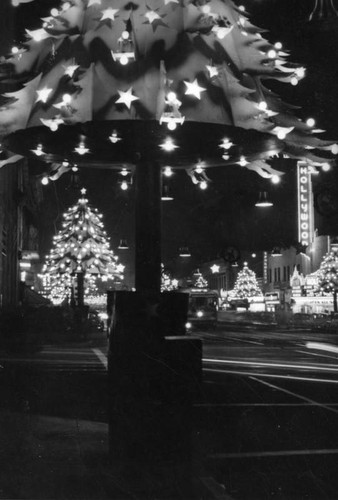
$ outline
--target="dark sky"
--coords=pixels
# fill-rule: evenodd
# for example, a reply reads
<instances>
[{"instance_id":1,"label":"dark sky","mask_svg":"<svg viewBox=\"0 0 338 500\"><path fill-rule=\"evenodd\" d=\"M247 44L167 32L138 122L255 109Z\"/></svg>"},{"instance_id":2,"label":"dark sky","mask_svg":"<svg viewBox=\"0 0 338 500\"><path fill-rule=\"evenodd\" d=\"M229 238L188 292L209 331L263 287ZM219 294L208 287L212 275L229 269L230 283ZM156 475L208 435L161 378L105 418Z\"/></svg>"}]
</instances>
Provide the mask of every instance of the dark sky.
<instances>
[{"instance_id":1,"label":"dark sky","mask_svg":"<svg viewBox=\"0 0 338 500\"><path fill-rule=\"evenodd\" d=\"M296 162L277 160L278 165L272 165L287 172L281 183L275 186L255 173L239 166L208 170L208 174L212 182L210 188L204 192L194 186L185 172L176 173L171 180L175 201L163 203L163 228L162 245L163 261L174 270L178 266L177 249L184 244L189 245L193 254L193 265L220 255L227 246L235 246L244 251L270 250L275 245L287 246L297 241L296 215ZM282 41L285 49L290 51L289 60L307 66L307 77L296 87L280 84L274 88L286 101L300 106L299 116L303 118L311 116L316 118L318 127L326 129L325 137L338 140L338 121L337 117L338 99L337 83L338 63L338 19L335 29L321 30L311 30L307 20L315 2L310 0L241 0L251 15L251 22L269 30L264 36L271 41ZM103 213L107 230L112 239L113 247L117 246L119 239L126 236L132 244L134 232L134 197L133 188L127 193L121 191L117 183L118 177L115 172L86 170L80 173L80 184L88 188L88 199ZM63 176L60 180L45 189L45 206L50 212L42 222L47 236L61 220L61 214L78 198L78 191L70 186L70 176ZM28 27L26 19L41 17L41 8L49 8L59 2L37 0L18 8L17 23L19 27ZM321 215L316 211L316 225L322 234L336 234L338 226L338 217L334 214ZM335 169L329 173L320 173L314 181L315 193L328 188L336 190L337 176ZM265 211L254 207L259 190L270 190L275 206ZM132 259L122 257L131 264ZM43 244L48 247L48 237Z\"/></svg>"}]
</instances>

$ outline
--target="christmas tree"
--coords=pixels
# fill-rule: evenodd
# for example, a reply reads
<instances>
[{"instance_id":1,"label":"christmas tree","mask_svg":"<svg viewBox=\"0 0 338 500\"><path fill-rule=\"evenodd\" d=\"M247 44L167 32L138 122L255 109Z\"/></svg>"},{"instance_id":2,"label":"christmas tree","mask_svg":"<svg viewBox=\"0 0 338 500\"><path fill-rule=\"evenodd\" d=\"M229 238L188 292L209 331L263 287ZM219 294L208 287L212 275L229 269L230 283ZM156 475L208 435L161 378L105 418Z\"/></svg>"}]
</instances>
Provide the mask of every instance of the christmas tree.
<instances>
[{"instance_id":1,"label":"christmas tree","mask_svg":"<svg viewBox=\"0 0 338 500\"><path fill-rule=\"evenodd\" d=\"M250 270L247 263L245 262L242 270L238 274L235 284L234 288L230 294L228 295L232 298L249 299L255 297L262 296L262 292L258 285L256 277L254 271Z\"/></svg>"},{"instance_id":2,"label":"christmas tree","mask_svg":"<svg viewBox=\"0 0 338 500\"><path fill-rule=\"evenodd\" d=\"M64 214L62 228L54 238L53 248L47 257L41 276L44 286L45 294L56 304L73 297L74 287L79 286L79 277L83 278L84 292L86 296L102 294L113 282L116 278L121 279L123 276L124 266L117 263L118 259L109 247L109 240L103 228L102 217L95 208L91 208L88 204L88 200L85 196L86 190L82 189L79 201Z\"/></svg>"},{"instance_id":3,"label":"christmas tree","mask_svg":"<svg viewBox=\"0 0 338 500\"><path fill-rule=\"evenodd\" d=\"M332 294L333 298L334 312L338 312L337 303L338 281L338 246L331 246L331 249L324 257L321 263L320 267L318 271L318 284L320 292L327 294Z\"/></svg>"},{"instance_id":4,"label":"christmas tree","mask_svg":"<svg viewBox=\"0 0 338 500\"><path fill-rule=\"evenodd\" d=\"M178 288L178 282L176 279L172 279L169 273L165 271L164 266L162 263L161 268L161 292L166 291L172 291Z\"/></svg>"},{"instance_id":5,"label":"christmas tree","mask_svg":"<svg viewBox=\"0 0 338 500\"><path fill-rule=\"evenodd\" d=\"M200 272L201 271L197 270L193 277L194 277L193 286L197 288L208 288L208 283L207 281Z\"/></svg>"},{"instance_id":6,"label":"christmas tree","mask_svg":"<svg viewBox=\"0 0 338 500\"><path fill-rule=\"evenodd\" d=\"M307 161L311 165L318 166L329 161L317 151L330 149L337 154L338 146L315 136L315 121L302 121L295 116L294 107L285 103L265 85L267 81L273 80L295 85L305 76L305 69L286 61L287 54L279 42L273 43L264 38L262 30L251 24L243 6L238 7L230 0L197 1L193 0L152 0L149 4L142 0L62 0L42 21L38 29L26 29L26 40L11 49L0 70L5 91L0 112L0 136L22 129L46 127L55 138L40 130L30 134L28 143L13 137L4 142L10 155L12 150L27 155L37 154L48 163L54 173L65 161L92 163L100 161L108 164L135 163L136 152L141 155L151 147L153 158L166 166L169 152L173 166L186 169L195 183L205 182L205 168L235 163L249 168L268 178L282 173L274 171L269 162L276 154ZM205 129L190 126L194 123L208 123L210 138L205 135ZM121 124L129 120L140 123L132 129ZM63 128L75 124L88 124L70 131ZM186 156L189 150L198 170ZM22 8L19 0L12 4ZM144 120L151 128L144 129ZM210 129L217 124L223 127ZM63 147L66 136L67 148Z\"/></svg>"}]
</instances>

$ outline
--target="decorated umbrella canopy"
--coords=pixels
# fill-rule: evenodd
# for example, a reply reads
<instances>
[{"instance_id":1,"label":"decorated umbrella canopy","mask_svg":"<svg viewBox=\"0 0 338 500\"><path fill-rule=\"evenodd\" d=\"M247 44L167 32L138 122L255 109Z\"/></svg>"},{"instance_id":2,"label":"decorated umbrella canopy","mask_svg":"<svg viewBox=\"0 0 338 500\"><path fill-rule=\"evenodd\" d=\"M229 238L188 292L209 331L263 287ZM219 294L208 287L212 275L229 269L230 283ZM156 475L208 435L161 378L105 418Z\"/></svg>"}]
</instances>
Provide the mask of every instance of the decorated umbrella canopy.
<instances>
[{"instance_id":1,"label":"decorated umbrella canopy","mask_svg":"<svg viewBox=\"0 0 338 500\"><path fill-rule=\"evenodd\" d=\"M35 30L26 30L27 38L23 44L14 48L1 67L2 80L14 90L5 93L0 111L0 131L11 162L21 156L38 156L48 164L49 174L54 180L73 165L136 170L137 199L149 204L139 210L143 229L142 244L148 259L156 261L158 288L160 283L160 252L149 258L149 250L159 238L160 175L162 166L186 169L196 184L207 177L206 168L234 164L254 170L264 177L282 174L271 167L269 160L277 155L304 160L316 167L330 161L330 153L338 153L337 145L317 137L313 122L304 122L297 118L293 106L286 104L264 85L269 78L294 85L305 75L305 69L286 62L288 55L278 43L272 44L263 37L263 31L251 24L242 6L237 7L231 0L134 0L65 0L41 21L41 27Z\"/></svg>"}]
</instances>

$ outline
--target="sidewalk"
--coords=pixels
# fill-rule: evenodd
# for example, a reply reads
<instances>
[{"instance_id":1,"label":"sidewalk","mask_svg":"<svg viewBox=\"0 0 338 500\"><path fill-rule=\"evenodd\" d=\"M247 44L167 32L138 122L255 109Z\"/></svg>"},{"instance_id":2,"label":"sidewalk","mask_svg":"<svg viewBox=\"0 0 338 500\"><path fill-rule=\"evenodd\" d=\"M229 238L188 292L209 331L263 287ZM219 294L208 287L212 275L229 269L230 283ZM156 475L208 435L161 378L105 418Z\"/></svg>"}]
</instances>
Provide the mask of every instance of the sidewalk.
<instances>
[{"instance_id":1,"label":"sidewalk","mask_svg":"<svg viewBox=\"0 0 338 500\"><path fill-rule=\"evenodd\" d=\"M108 424L74 419L67 419L0 410L0 500L137 500L189 500L193 499L210 500L215 498L232 500L227 496L220 496L217 483L210 477L193 478L193 497L187 496L180 488L177 479L180 472L174 466L164 469L169 472L164 481L160 465L152 476L145 477L146 470L142 464L134 464L128 472L129 477L119 475L119 470L110 463L108 452ZM163 482L163 488L158 488L159 480Z\"/></svg>"},{"instance_id":2,"label":"sidewalk","mask_svg":"<svg viewBox=\"0 0 338 500\"><path fill-rule=\"evenodd\" d=\"M66 419L21 413L0 411L0 455L1 459L0 476L0 499L11 499L43 500L52 499L93 499L97 500L129 498L109 475L107 441L108 425L103 423L97 423L72 419Z\"/></svg>"}]
</instances>

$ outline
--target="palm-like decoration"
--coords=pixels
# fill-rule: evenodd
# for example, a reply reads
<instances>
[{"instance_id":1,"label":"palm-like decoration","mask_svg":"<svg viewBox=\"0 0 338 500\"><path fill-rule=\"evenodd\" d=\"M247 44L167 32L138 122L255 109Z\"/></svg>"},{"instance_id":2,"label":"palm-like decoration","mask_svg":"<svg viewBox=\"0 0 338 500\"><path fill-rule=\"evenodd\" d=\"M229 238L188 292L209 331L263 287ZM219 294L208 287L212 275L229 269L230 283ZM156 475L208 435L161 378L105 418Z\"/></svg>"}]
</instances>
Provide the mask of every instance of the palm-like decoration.
<instances>
[{"instance_id":1,"label":"palm-like decoration","mask_svg":"<svg viewBox=\"0 0 338 500\"><path fill-rule=\"evenodd\" d=\"M263 37L261 30L251 24L242 8L237 8L231 0L212 0L208 2L168 0L137 1L117 0L63 0L42 23L41 28L27 32L27 41L8 58L3 69L3 77L7 84L22 82L22 88L5 94L6 102L0 113L0 130L2 135L21 129L41 126L53 131L71 124L93 122L111 122L100 132L101 145L95 148L98 136L91 142L92 128L77 127L66 151L59 142L40 131L27 144L17 140L8 140L8 148L29 155L42 140L42 158L51 163L66 160L89 162L101 161L135 163L135 154L152 145L159 158L166 153L167 125L174 133L170 158L174 166L190 166L201 157L204 167L233 163L251 168L267 178L276 173L266 161L278 153L319 165L327 160L316 153L316 149L329 149L332 144L314 137L313 128L293 115L293 109L265 87L265 80L272 79L294 84L304 76L304 69L285 62L286 53L278 46L274 46ZM182 156L186 156L185 142L190 148L195 136L200 134L206 142L205 129L194 128L189 135L187 122L223 125L206 148L199 143L185 162ZM162 127L148 128L145 136L141 128L113 128L124 120L160 123ZM256 131L270 136L249 134L244 131ZM102 154L102 143L107 155Z\"/></svg>"}]
</instances>

